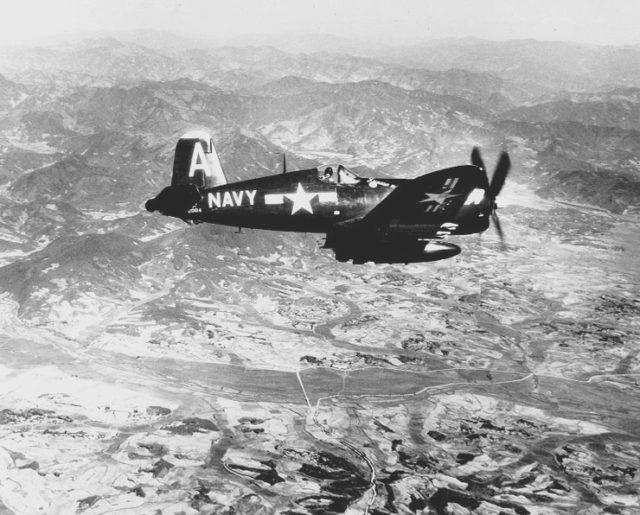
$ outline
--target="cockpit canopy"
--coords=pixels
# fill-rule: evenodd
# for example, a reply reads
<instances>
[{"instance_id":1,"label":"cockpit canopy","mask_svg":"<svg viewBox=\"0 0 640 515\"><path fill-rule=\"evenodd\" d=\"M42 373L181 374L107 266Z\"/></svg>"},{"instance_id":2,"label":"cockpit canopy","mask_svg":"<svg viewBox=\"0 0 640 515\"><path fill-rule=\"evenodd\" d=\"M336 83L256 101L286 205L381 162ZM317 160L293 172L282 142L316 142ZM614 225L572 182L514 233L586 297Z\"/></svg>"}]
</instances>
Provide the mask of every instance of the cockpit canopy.
<instances>
[{"instance_id":1,"label":"cockpit canopy","mask_svg":"<svg viewBox=\"0 0 640 515\"><path fill-rule=\"evenodd\" d=\"M361 178L341 164L330 164L317 167L319 179L325 182L339 184L356 184L361 182Z\"/></svg>"}]
</instances>

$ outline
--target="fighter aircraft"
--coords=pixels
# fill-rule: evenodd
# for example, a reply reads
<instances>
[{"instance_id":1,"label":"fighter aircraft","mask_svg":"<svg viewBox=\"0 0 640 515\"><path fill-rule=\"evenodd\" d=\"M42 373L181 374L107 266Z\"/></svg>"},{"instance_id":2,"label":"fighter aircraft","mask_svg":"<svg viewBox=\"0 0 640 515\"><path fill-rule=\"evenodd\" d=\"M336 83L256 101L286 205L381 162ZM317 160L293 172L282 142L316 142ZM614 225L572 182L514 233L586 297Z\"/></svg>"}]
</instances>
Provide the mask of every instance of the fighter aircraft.
<instances>
[{"instance_id":1,"label":"fighter aircraft","mask_svg":"<svg viewBox=\"0 0 640 515\"><path fill-rule=\"evenodd\" d=\"M254 179L228 183L211 138L206 132L194 131L181 136L176 146L171 185L146 202L146 210L182 219L189 223L207 222L245 228L326 233L324 248L332 249L337 260L360 264L371 261L377 263L404 263L439 260L455 256L461 251L459 246L443 240L450 235L464 235L486 231L492 220L502 241L503 233L496 212L496 199L502 188L511 165L508 153L502 152L490 183L479 150L475 146L471 154L471 164L434 171L413 179L377 178L360 177L341 164L325 164L315 168L286 172Z\"/></svg>"}]
</instances>

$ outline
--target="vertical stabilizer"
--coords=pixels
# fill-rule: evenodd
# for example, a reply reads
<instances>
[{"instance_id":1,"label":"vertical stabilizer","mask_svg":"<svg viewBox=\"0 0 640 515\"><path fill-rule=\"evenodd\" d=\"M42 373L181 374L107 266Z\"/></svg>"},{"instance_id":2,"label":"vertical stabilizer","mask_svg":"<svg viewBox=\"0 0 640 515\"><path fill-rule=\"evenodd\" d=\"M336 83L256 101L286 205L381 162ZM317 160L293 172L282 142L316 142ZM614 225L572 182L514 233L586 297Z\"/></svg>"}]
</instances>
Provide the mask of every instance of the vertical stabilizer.
<instances>
[{"instance_id":1,"label":"vertical stabilizer","mask_svg":"<svg viewBox=\"0 0 640 515\"><path fill-rule=\"evenodd\" d=\"M212 139L208 133L201 131L193 131L182 136L176 144L171 185L193 184L201 188L208 188L228 184L219 160Z\"/></svg>"}]
</instances>

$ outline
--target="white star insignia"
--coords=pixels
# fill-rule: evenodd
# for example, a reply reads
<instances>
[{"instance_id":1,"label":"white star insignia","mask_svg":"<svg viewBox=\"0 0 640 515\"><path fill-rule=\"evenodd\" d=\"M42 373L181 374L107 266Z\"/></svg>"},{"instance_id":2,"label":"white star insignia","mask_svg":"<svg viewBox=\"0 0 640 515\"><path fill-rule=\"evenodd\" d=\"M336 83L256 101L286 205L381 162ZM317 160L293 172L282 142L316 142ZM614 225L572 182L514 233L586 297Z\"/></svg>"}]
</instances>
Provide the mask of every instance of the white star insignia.
<instances>
[{"instance_id":1,"label":"white star insignia","mask_svg":"<svg viewBox=\"0 0 640 515\"><path fill-rule=\"evenodd\" d=\"M448 199L460 196L460 194L450 194L451 189L438 193L424 192L425 198L418 203L431 203L427 207L425 212L437 212L446 208L446 203Z\"/></svg>"},{"instance_id":2,"label":"white star insignia","mask_svg":"<svg viewBox=\"0 0 640 515\"><path fill-rule=\"evenodd\" d=\"M448 191L438 193L425 193L425 198L419 202L435 202L440 205L445 203L447 199L459 196L458 194L452 194Z\"/></svg>"},{"instance_id":3,"label":"white star insignia","mask_svg":"<svg viewBox=\"0 0 640 515\"><path fill-rule=\"evenodd\" d=\"M307 193L304 189L300 182L298 185L296 192L291 194L285 194L284 196L289 199L293 201L292 211L291 213L292 215L301 210L305 210L310 213L313 214L313 213L310 201L317 196L317 193Z\"/></svg>"}]
</instances>

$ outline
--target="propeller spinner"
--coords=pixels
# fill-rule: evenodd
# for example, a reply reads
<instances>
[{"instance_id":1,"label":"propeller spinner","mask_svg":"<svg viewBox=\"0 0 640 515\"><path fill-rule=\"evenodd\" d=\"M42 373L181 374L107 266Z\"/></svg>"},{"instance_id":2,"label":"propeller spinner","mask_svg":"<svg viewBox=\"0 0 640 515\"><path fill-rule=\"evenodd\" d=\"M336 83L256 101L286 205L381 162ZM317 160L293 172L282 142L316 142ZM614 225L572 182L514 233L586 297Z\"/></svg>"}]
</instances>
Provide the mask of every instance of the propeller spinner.
<instances>
[{"instance_id":1,"label":"propeller spinner","mask_svg":"<svg viewBox=\"0 0 640 515\"><path fill-rule=\"evenodd\" d=\"M504 249L505 242L504 233L502 229L500 221L496 211L498 208L496 200L504 185L507 176L511 167L511 162L507 153L503 151L500 156L492 177L491 181L488 186L487 195L489 202L492 222L500 239L501 243ZM478 147L474 147L471 154L471 163L486 172L486 168Z\"/></svg>"}]
</instances>

